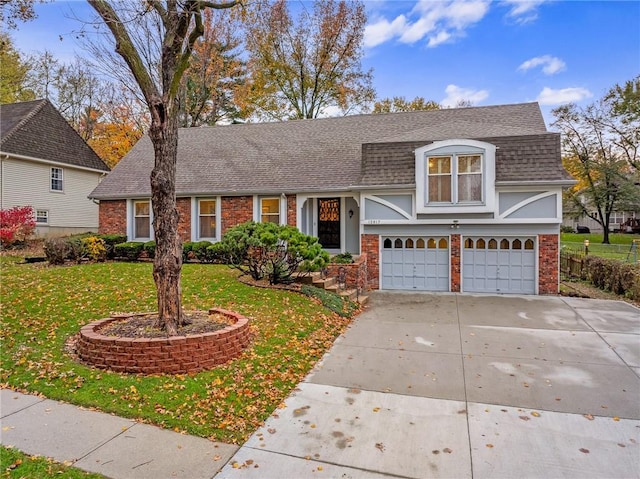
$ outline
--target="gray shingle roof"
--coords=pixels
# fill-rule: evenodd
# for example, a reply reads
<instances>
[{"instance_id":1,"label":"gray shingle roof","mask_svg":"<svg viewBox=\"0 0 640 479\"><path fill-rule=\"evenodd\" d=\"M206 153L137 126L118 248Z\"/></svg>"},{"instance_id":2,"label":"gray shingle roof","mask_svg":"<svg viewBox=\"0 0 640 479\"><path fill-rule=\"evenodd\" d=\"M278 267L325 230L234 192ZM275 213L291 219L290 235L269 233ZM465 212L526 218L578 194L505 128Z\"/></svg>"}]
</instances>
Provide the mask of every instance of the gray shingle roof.
<instances>
[{"instance_id":1,"label":"gray shingle roof","mask_svg":"<svg viewBox=\"0 0 640 479\"><path fill-rule=\"evenodd\" d=\"M362 174L363 144L411 141L429 139L424 143L449 138L480 138L548 135L539 107L536 103L523 104L370 115L359 115L311 120L180 129L176 185L177 195L285 192L299 192L350 188L374 177ZM153 150L149 138L145 137L138 142L130 152L90 195L98 199L150 196L149 176L153 163ZM406 175L408 166L394 165L386 161L387 174ZM546 175L547 163L538 168L533 164L534 177Z\"/></svg>"},{"instance_id":2,"label":"gray shingle roof","mask_svg":"<svg viewBox=\"0 0 640 479\"><path fill-rule=\"evenodd\" d=\"M67 122L49 101L44 99L32 101L0 105L0 151L34 158L103 171L109 171L108 167Z\"/></svg>"}]
</instances>

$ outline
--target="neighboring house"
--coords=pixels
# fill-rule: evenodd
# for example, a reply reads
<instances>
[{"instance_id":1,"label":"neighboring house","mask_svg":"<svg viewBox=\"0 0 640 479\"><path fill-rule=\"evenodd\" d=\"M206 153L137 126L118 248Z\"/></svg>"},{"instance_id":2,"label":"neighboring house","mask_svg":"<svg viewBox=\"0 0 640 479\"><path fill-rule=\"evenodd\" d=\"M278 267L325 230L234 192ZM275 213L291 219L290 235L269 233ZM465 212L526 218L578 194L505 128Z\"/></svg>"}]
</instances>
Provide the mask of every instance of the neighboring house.
<instances>
[{"instance_id":1,"label":"neighboring house","mask_svg":"<svg viewBox=\"0 0 640 479\"><path fill-rule=\"evenodd\" d=\"M640 211L616 211L611 213L609 227L609 231L617 233L619 232L624 233L631 232L631 227L628 225L635 220L640 220ZM588 227L591 232L602 232L603 228L602 225L592 218L586 215L583 215L578 218L570 217L565 217L563 221L563 225L572 227L575 230L579 226Z\"/></svg>"},{"instance_id":2,"label":"neighboring house","mask_svg":"<svg viewBox=\"0 0 640 479\"><path fill-rule=\"evenodd\" d=\"M176 185L180 218L179 232L183 240L218 240L232 226L250 220L294 225L305 233L317 236L328 251L361 254L367 259L368 287L381 289L548 294L558 292L559 227L562 221L562 188L574 183L561 164L559 133L548 133L537 103L357 116L271 123L180 129ZM126 233L130 240L144 241L153 238L149 175L155 159L149 137L143 138L90 195L100 201L100 230L104 233Z\"/></svg>"},{"instance_id":3,"label":"neighboring house","mask_svg":"<svg viewBox=\"0 0 640 479\"><path fill-rule=\"evenodd\" d=\"M38 236L57 236L72 233L98 230L98 205L87 197L110 169L66 121L48 100L38 100L28 102L0 105L0 209L6 209L16 206L31 206L34 210Z\"/></svg>"}]
</instances>

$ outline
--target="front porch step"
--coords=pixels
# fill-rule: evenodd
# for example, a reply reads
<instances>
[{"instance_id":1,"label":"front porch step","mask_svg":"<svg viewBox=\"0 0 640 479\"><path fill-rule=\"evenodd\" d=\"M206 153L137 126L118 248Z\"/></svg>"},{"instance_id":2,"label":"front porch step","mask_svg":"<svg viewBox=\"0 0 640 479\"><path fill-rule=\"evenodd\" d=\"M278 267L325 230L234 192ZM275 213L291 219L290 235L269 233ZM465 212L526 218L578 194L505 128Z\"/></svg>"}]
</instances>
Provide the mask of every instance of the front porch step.
<instances>
[{"instance_id":1,"label":"front porch step","mask_svg":"<svg viewBox=\"0 0 640 479\"><path fill-rule=\"evenodd\" d=\"M335 277L325 278L326 279L321 278L318 274L318 277L313 278L312 285L319 288L328 290L335 285L336 285L337 281Z\"/></svg>"}]
</instances>

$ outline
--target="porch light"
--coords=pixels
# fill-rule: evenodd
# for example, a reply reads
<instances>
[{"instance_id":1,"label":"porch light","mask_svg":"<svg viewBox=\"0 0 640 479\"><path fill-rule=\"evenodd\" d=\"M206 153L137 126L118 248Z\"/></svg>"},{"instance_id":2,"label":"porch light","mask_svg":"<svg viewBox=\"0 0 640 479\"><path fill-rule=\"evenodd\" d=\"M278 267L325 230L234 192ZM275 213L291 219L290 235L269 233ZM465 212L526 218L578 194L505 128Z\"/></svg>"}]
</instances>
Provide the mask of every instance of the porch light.
<instances>
[{"instance_id":1,"label":"porch light","mask_svg":"<svg viewBox=\"0 0 640 479\"><path fill-rule=\"evenodd\" d=\"M354 212L351 208L348 213L350 220L353 217L354 213Z\"/></svg>"},{"instance_id":2,"label":"porch light","mask_svg":"<svg viewBox=\"0 0 640 479\"><path fill-rule=\"evenodd\" d=\"M453 220L453 222L450 227L452 229L459 229L459 221L457 220Z\"/></svg>"},{"instance_id":3,"label":"porch light","mask_svg":"<svg viewBox=\"0 0 640 479\"><path fill-rule=\"evenodd\" d=\"M589 246L590 242L588 239L585 239L584 242L585 252L585 256L588 255Z\"/></svg>"}]
</instances>

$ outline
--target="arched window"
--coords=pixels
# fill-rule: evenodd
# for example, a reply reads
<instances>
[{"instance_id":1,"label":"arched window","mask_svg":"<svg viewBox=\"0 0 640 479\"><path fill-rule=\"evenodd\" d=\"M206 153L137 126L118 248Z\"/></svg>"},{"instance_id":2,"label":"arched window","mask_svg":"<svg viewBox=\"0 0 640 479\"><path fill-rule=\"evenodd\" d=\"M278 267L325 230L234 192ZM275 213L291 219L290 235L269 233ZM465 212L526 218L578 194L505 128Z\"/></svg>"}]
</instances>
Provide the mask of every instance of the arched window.
<instances>
[{"instance_id":1,"label":"arched window","mask_svg":"<svg viewBox=\"0 0 640 479\"><path fill-rule=\"evenodd\" d=\"M398 249L402 249L403 247L403 243L402 239L398 238L397 237L394 243L394 248Z\"/></svg>"},{"instance_id":2,"label":"arched window","mask_svg":"<svg viewBox=\"0 0 640 479\"><path fill-rule=\"evenodd\" d=\"M448 242L446 238L442 238L439 240L438 247L441 249L447 249L448 245Z\"/></svg>"},{"instance_id":3,"label":"arched window","mask_svg":"<svg viewBox=\"0 0 640 479\"><path fill-rule=\"evenodd\" d=\"M473 239L469 238L466 238L465 240L464 247L468 249L473 249L474 245L474 243Z\"/></svg>"},{"instance_id":4,"label":"arched window","mask_svg":"<svg viewBox=\"0 0 640 479\"><path fill-rule=\"evenodd\" d=\"M522 244L520 240L519 239L515 239L512 244L512 249L516 249L518 250L522 249Z\"/></svg>"},{"instance_id":5,"label":"arched window","mask_svg":"<svg viewBox=\"0 0 640 479\"><path fill-rule=\"evenodd\" d=\"M384 249L391 249L392 247L392 243L391 239L387 238L384 241Z\"/></svg>"},{"instance_id":6,"label":"arched window","mask_svg":"<svg viewBox=\"0 0 640 479\"><path fill-rule=\"evenodd\" d=\"M420 238L419 238L416 243L416 248L420 249L424 249L425 247L425 243L424 239Z\"/></svg>"},{"instance_id":7,"label":"arched window","mask_svg":"<svg viewBox=\"0 0 640 479\"><path fill-rule=\"evenodd\" d=\"M427 243L427 248L430 249L435 249L436 247L436 243L435 239L431 238L430 237Z\"/></svg>"},{"instance_id":8,"label":"arched window","mask_svg":"<svg viewBox=\"0 0 640 479\"><path fill-rule=\"evenodd\" d=\"M490 239L488 245L488 249L497 249L497 242L494 238Z\"/></svg>"},{"instance_id":9,"label":"arched window","mask_svg":"<svg viewBox=\"0 0 640 479\"><path fill-rule=\"evenodd\" d=\"M525 250L533 250L534 248L534 244L533 240L529 239L525 241Z\"/></svg>"},{"instance_id":10,"label":"arched window","mask_svg":"<svg viewBox=\"0 0 640 479\"><path fill-rule=\"evenodd\" d=\"M408 238L405 242L405 248L409 249L413 249L414 247L414 243L412 238Z\"/></svg>"},{"instance_id":11,"label":"arched window","mask_svg":"<svg viewBox=\"0 0 640 479\"><path fill-rule=\"evenodd\" d=\"M476 249L484 249L486 248L486 244L484 239L481 238L477 240L476 245Z\"/></svg>"},{"instance_id":12,"label":"arched window","mask_svg":"<svg viewBox=\"0 0 640 479\"><path fill-rule=\"evenodd\" d=\"M503 238L500 243L500 249L504 250L508 250L510 246L509 241L508 239L504 238Z\"/></svg>"}]
</instances>

